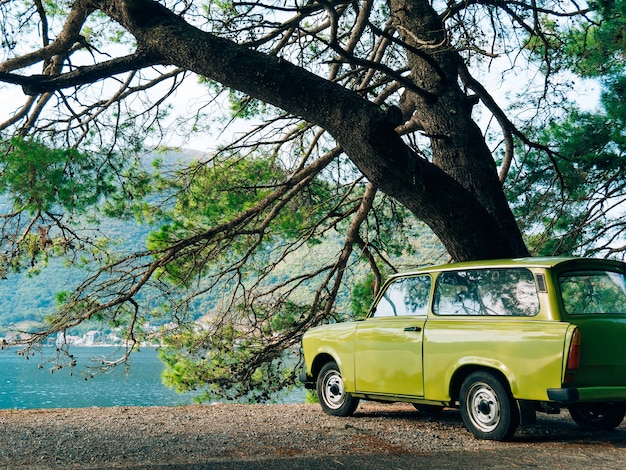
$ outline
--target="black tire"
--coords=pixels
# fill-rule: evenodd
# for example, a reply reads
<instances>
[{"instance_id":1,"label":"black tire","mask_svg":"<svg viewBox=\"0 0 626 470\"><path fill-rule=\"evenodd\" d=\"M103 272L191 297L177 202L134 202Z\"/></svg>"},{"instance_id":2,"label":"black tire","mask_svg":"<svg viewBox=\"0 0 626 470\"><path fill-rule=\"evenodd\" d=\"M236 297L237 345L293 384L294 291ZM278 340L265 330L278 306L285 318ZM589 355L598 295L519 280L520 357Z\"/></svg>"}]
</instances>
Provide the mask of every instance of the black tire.
<instances>
[{"instance_id":1,"label":"black tire","mask_svg":"<svg viewBox=\"0 0 626 470\"><path fill-rule=\"evenodd\" d=\"M578 425L581 429L589 431L612 430L621 424L626 414L626 403L580 403L569 406L568 409L571 417Z\"/></svg>"},{"instance_id":2,"label":"black tire","mask_svg":"<svg viewBox=\"0 0 626 470\"><path fill-rule=\"evenodd\" d=\"M318 375L316 386L317 395L321 406L325 413L331 415L344 417L352 415L358 406L360 400L355 398L349 393L345 391L343 380L336 362L329 362L323 366Z\"/></svg>"},{"instance_id":3,"label":"black tire","mask_svg":"<svg viewBox=\"0 0 626 470\"><path fill-rule=\"evenodd\" d=\"M464 424L476 438L501 441L509 438L515 433L520 421L519 409L508 388L498 377L488 371L478 371L470 374L462 383L460 391L460 410Z\"/></svg>"},{"instance_id":4,"label":"black tire","mask_svg":"<svg viewBox=\"0 0 626 470\"><path fill-rule=\"evenodd\" d=\"M413 405L415 409L419 411L421 413L433 415L440 413L444 408L445 407L441 405L423 404L414 403Z\"/></svg>"}]
</instances>

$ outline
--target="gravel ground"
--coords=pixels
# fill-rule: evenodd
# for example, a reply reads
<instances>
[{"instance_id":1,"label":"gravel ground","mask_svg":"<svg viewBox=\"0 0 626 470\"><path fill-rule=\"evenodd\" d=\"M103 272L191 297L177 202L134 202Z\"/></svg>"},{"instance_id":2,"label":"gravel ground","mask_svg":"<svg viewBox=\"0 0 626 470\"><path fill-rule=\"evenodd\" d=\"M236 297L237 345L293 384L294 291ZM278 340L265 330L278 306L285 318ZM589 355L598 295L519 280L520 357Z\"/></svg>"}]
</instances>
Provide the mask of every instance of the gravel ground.
<instances>
[{"instance_id":1,"label":"gravel ground","mask_svg":"<svg viewBox=\"0 0 626 470\"><path fill-rule=\"evenodd\" d=\"M626 428L624 424L615 431L592 434L583 432L564 414L557 417L541 415L537 425L519 430L511 442L476 441L463 426L458 410L446 410L435 417L419 413L410 405L362 403L352 418L337 418L325 415L317 405L200 405L177 407L133 407L0 411L0 468L15 469L91 468L178 469L214 468L243 469L269 468L300 469L352 468L356 469L459 468L565 468L569 469L626 468Z\"/></svg>"}]
</instances>

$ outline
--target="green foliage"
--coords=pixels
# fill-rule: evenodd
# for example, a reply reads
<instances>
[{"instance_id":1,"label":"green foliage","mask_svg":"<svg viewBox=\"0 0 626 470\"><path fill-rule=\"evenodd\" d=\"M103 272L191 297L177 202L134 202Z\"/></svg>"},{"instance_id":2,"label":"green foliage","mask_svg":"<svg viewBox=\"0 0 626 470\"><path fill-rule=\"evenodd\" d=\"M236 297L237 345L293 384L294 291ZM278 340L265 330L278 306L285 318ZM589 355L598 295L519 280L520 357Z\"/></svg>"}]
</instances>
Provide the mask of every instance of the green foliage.
<instances>
[{"instance_id":1,"label":"green foliage","mask_svg":"<svg viewBox=\"0 0 626 470\"><path fill-rule=\"evenodd\" d=\"M626 77L623 75L615 75L606 78L605 82L604 91L601 97L601 102L606 113L608 123L613 131L626 128ZM621 133L617 135L621 138Z\"/></svg>"},{"instance_id":2,"label":"green foliage","mask_svg":"<svg viewBox=\"0 0 626 470\"><path fill-rule=\"evenodd\" d=\"M315 391L313 390L306 390L305 401L305 403L310 404L317 404L319 403L319 399Z\"/></svg>"},{"instance_id":3,"label":"green foliage","mask_svg":"<svg viewBox=\"0 0 626 470\"><path fill-rule=\"evenodd\" d=\"M178 241L196 236L222 226L232 234L228 241L218 236L203 249L206 256L210 256L210 263L204 265L208 270L212 265L242 256L261 244L256 251L257 257L249 257L250 264L266 265L272 255L270 251L272 244L304 237L311 228L310 222L322 214L332 202L329 197L327 185L322 182L312 182L308 191L284 203L282 210L277 214L272 213L274 206L269 204L258 213L245 217L246 211L263 202L282 182L286 174L274 158L255 158L228 160L221 162L215 160L208 164L195 164L191 171L192 179L176 178L170 181L174 192L183 187L185 192L180 192L173 209L165 214L162 225L148 237L148 248L158 251ZM192 252L189 257L182 257L166 266L170 281L177 282L187 278L197 266L197 252ZM240 218L242 225L259 224L261 229L237 230L235 224L230 229L229 224ZM265 225L263 220L267 216L269 223Z\"/></svg>"},{"instance_id":4,"label":"green foliage","mask_svg":"<svg viewBox=\"0 0 626 470\"><path fill-rule=\"evenodd\" d=\"M572 30L567 38L565 53L561 57L566 67L573 72L583 77L599 80L602 85L601 103L611 131L617 136L616 129L622 129L626 123L626 79L624 72L626 65L626 36L624 32L626 28L626 2L622 0L610 0L606 1L592 2L591 6L597 8L596 14L598 21L590 25L581 26Z\"/></svg>"},{"instance_id":5,"label":"green foliage","mask_svg":"<svg viewBox=\"0 0 626 470\"><path fill-rule=\"evenodd\" d=\"M16 138L0 143L0 193L1 203L6 219L0 231L0 241L4 250L0 258L0 275L27 270L28 275L37 274L47 265L52 257L67 257L67 262L82 268L93 262L104 262L111 259L109 249L117 242L115 230L119 225L111 224L114 230L102 231L100 225L111 221L105 216L122 217L137 216L140 208L146 205L145 198L154 190L149 175L130 154L122 155L106 152L80 152L71 148L55 148L35 140Z\"/></svg>"},{"instance_id":6,"label":"green foliage","mask_svg":"<svg viewBox=\"0 0 626 470\"><path fill-rule=\"evenodd\" d=\"M188 330L168 338L166 346L160 350L160 357L167 366L163 378L165 384L173 387L179 392L194 390L202 390L202 394L197 396L197 401L209 401L214 398L218 398L254 402L268 402L278 392L293 385L294 379L292 372L285 372L284 364L286 353L276 357L266 357L261 362L254 353L260 352L244 333L231 325L221 330L218 334Z\"/></svg>"},{"instance_id":7,"label":"green foliage","mask_svg":"<svg viewBox=\"0 0 626 470\"><path fill-rule=\"evenodd\" d=\"M59 2L55 0L45 0L42 2L45 7L47 14L52 16L65 14L67 13L66 9L68 5L64 2Z\"/></svg>"},{"instance_id":8,"label":"green foliage","mask_svg":"<svg viewBox=\"0 0 626 470\"><path fill-rule=\"evenodd\" d=\"M365 276L362 280L356 280L352 288L351 297L351 306L352 314L355 319L362 319L366 317L374 300L374 286L375 280L374 275L370 273Z\"/></svg>"},{"instance_id":9,"label":"green foliage","mask_svg":"<svg viewBox=\"0 0 626 470\"><path fill-rule=\"evenodd\" d=\"M583 18L572 21L560 21L553 19L544 19L541 26L542 35L530 34L525 44L527 49L531 51L534 58L543 63L542 67L547 73L546 64L550 63L550 72L571 71L583 77L589 77L602 79L608 75L622 74L625 63L623 51L626 45L624 30L626 23L626 5L623 0L589 1L590 12Z\"/></svg>"},{"instance_id":10,"label":"green foliage","mask_svg":"<svg viewBox=\"0 0 626 470\"><path fill-rule=\"evenodd\" d=\"M266 107L264 103L239 92L232 90L229 93L229 101L231 113L233 118L250 119L257 117L262 117Z\"/></svg>"},{"instance_id":11,"label":"green foliage","mask_svg":"<svg viewBox=\"0 0 626 470\"><path fill-rule=\"evenodd\" d=\"M81 212L97 203L101 197L109 195L115 191L112 173L91 155L71 149L52 149L39 142L13 139L5 150L0 153L0 171L2 175L0 182L0 193L10 193L17 207L26 209L31 213L44 212L59 208L69 209L75 212Z\"/></svg>"},{"instance_id":12,"label":"green foliage","mask_svg":"<svg viewBox=\"0 0 626 470\"><path fill-rule=\"evenodd\" d=\"M120 244L91 245L92 255L98 252L102 262L112 262L122 253L143 252L146 240L156 259L173 246L181 246L180 256L162 266L156 285L158 292L147 286L134 299L141 308L136 311L133 304L125 303L109 311L101 310L93 287L76 296L72 289L89 271L98 268L91 255L69 270L62 260L54 260L29 282L21 275L11 275L0 292L15 292L21 300L6 294L12 314L3 314L1 326L43 324L61 330L91 309L97 311L79 329L97 329L129 336L128 325L162 324L166 341L161 354L168 368L164 381L180 390L201 389L200 400L227 398L254 401L269 401L275 391L295 385L297 351L283 352L282 342L296 344L290 336L318 312L327 292L317 292L318 286L335 262L345 242L339 232L344 229L363 195L363 185L340 185L327 177L308 181L303 190L291 196L272 199L273 193L284 186L289 173L280 158L265 156L248 156L181 165L170 152L154 159L154 169L145 172L147 160L140 165L130 162L117 170L124 184L99 198L93 197L80 208L85 215L74 219L78 226L97 212L101 223L100 237ZM413 221L405 209L379 195L367 223L368 249L406 263L421 247L416 243L407 243L406 232L419 237ZM364 278L368 259L360 249L353 254L350 268L344 272L345 281L335 295L336 306L329 311L334 319L352 319L368 311L372 293L365 284L354 291L361 313L350 311L352 279ZM111 298L116 289L128 289L133 270L116 288L111 273L122 268L114 267L99 274L106 289L100 293ZM124 221L130 217L160 221L157 229ZM59 152L70 166L88 157L68 152ZM138 326L131 332L134 339L152 338ZM73 202L53 192L56 207ZM30 188L13 185L6 192L28 192ZM43 184L36 194L52 190ZM40 241L35 235L31 240L36 247ZM91 176L86 166L84 180ZM42 304L33 309L33 301ZM35 150L45 153L42 145ZM223 238L220 227L229 237Z\"/></svg>"},{"instance_id":13,"label":"green foliage","mask_svg":"<svg viewBox=\"0 0 626 470\"><path fill-rule=\"evenodd\" d=\"M177 246L177 257L159 269L159 281L183 288L190 299L198 292L211 291L215 296L191 317L202 315L195 328L183 320L173 329L166 332L167 340L161 355L167 366L164 381L180 391L203 389L202 401L218 398L265 400L281 387L294 384L296 372L292 361L284 361L283 351L325 306L330 297L333 303L326 315L338 321L364 317L371 304L373 276L367 274L370 257L380 260L380 271L391 272L395 263L416 263L416 253L428 257L434 250L430 242L420 246L417 242L423 230L404 208L381 196L377 197L362 231L368 242L358 240L347 269L342 271L343 280L331 298L328 282L345 243L342 234L363 197L365 185L341 185L327 177L309 180L298 192L289 193L289 173L282 160L273 155L255 153L247 156L235 155L192 165L167 179L164 173L158 184L166 192L176 195L175 202L162 220L162 224L148 236L148 247L156 252L166 252L169 246ZM359 284L354 288L354 279L369 279Z\"/></svg>"},{"instance_id":14,"label":"green foliage","mask_svg":"<svg viewBox=\"0 0 626 470\"><path fill-rule=\"evenodd\" d=\"M563 108L563 113L551 119L544 127L529 132L528 136L542 146L518 146L516 164L507 181L508 198L526 238L530 251L538 255L552 255L565 254L610 256L622 249L626 225L622 205L626 200L626 165L625 161L626 139L623 130L626 123L626 95L624 22L626 17L626 1L616 0L590 3L595 22L554 22L544 25L552 33L550 46L559 52L550 54L550 63L554 70L573 73L598 81L603 86L599 110L584 112L575 107ZM545 55L545 43L531 37L527 45L541 58Z\"/></svg>"},{"instance_id":15,"label":"green foliage","mask_svg":"<svg viewBox=\"0 0 626 470\"><path fill-rule=\"evenodd\" d=\"M572 28L564 39L565 51L562 60L567 68L582 76L603 78L604 76L624 73L625 58L623 53L626 48L626 37L623 32L626 25L626 3L622 0L614 0L590 2L590 6L596 10L596 22L592 24L586 23L581 23L578 28Z\"/></svg>"},{"instance_id":16,"label":"green foliage","mask_svg":"<svg viewBox=\"0 0 626 470\"><path fill-rule=\"evenodd\" d=\"M543 130L537 138L554 151L556 156L554 160L546 159L540 151L529 151L519 167L513 171L508 188L511 204L518 220L527 234L527 241L531 251L538 255L583 254L583 250L592 250L599 234L615 236L605 230L612 225L611 218L621 214L608 210L615 202L611 198L619 198L622 186L626 183L626 162L623 157L626 145L619 126L605 115L586 113L573 110L568 118L560 122L554 122ZM555 164L558 172L556 177L553 168ZM606 204L597 203L606 199Z\"/></svg>"}]
</instances>

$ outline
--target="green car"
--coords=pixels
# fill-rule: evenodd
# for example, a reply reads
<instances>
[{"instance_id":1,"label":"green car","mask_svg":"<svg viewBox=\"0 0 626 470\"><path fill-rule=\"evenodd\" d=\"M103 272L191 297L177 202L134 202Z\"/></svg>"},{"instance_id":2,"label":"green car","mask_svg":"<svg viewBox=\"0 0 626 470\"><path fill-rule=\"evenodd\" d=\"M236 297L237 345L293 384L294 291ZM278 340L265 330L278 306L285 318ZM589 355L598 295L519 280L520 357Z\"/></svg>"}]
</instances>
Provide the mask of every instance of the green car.
<instances>
[{"instance_id":1,"label":"green car","mask_svg":"<svg viewBox=\"0 0 626 470\"><path fill-rule=\"evenodd\" d=\"M367 318L363 321L332 324L316 327L306 332L302 341L306 369L300 377L307 388L315 389L324 412L337 416L349 416L356 410L360 399L393 402L411 402L420 411L435 413L445 407L459 406L465 426L478 438L500 440L510 438L520 424L533 424L537 411L556 412L566 407L577 424L586 430L610 430L620 425L626 412L626 263L608 260L575 258L526 258L452 264L425 268L391 277L383 286Z\"/></svg>"}]
</instances>

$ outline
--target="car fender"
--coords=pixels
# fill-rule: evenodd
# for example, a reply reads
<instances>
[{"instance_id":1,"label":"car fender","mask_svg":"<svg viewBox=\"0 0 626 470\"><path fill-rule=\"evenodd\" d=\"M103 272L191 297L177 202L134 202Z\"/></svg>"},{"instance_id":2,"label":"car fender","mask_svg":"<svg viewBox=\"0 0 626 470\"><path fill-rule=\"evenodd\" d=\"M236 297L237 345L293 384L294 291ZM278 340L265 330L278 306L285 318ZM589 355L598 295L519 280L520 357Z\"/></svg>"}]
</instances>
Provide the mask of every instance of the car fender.
<instances>
[{"instance_id":1,"label":"car fender","mask_svg":"<svg viewBox=\"0 0 626 470\"><path fill-rule=\"evenodd\" d=\"M475 356L465 356L450 364L447 368L437 375L430 374L425 381L424 399L434 400L452 403L457 399L461 384L467 375L476 370L489 370L494 371L503 377L508 383L514 396L519 388L518 382L515 376L509 368L502 362L489 357Z\"/></svg>"},{"instance_id":2,"label":"car fender","mask_svg":"<svg viewBox=\"0 0 626 470\"><path fill-rule=\"evenodd\" d=\"M354 335L356 327L356 322L348 322L322 326L309 330L304 336L302 341L307 373L312 379L316 379L318 372L325 363L331 360L337 363L343 379L346 390L352 393L355 389L354 364Z\"/></svg>"}]
</instances>

